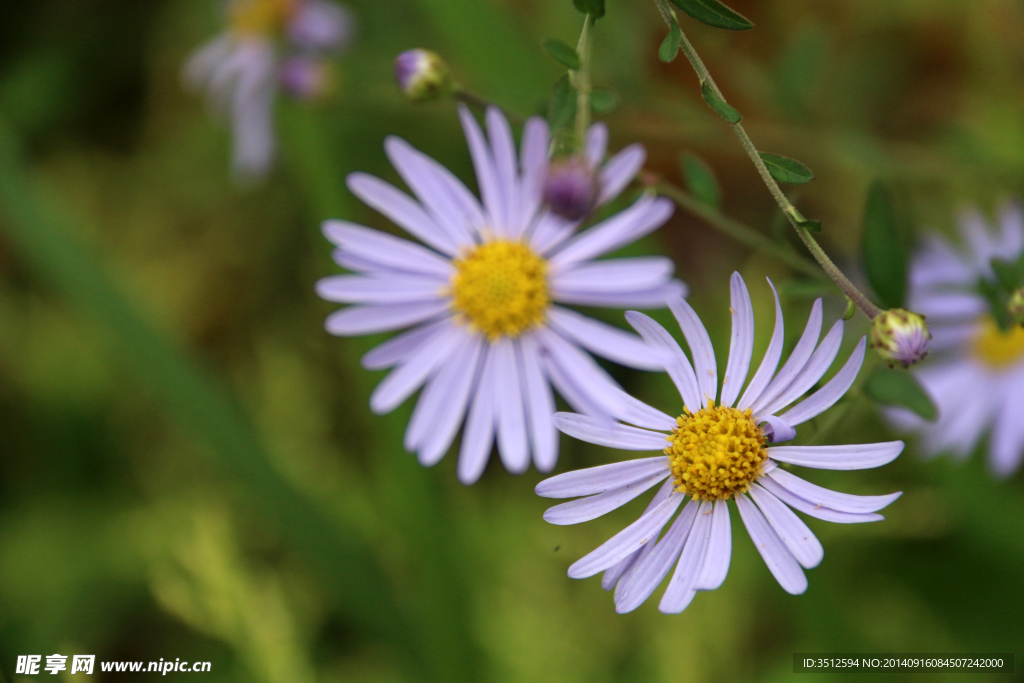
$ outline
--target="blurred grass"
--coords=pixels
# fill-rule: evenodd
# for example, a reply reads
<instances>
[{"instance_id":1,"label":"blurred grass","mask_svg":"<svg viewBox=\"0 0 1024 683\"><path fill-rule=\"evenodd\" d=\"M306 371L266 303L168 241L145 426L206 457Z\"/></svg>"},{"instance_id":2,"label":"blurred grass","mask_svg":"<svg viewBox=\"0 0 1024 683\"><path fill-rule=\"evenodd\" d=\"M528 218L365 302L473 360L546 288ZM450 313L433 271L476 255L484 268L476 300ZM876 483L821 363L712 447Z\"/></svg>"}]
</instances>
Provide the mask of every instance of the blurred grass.
<instances>
[{"instance_id":1,"label":"blurred grass","mask_svg":"<svg viewBox=\"0 0 1024 683\"><path fill-rule=\"evenodd\" d=\"M727 583L675 618L658 614L655 601L621 617L596 581L570 581L564 570L636 516L643 502L576 528L544 524L535 471L514 478L494 463L472 489L456 484L452 454L428 471L400 447L409 405L384 418L369 414L368 395L382 374L362 371L357 359L379 339L334 339L321 330L331 306L312 295L314 280L335 271L317 224L330 215L394 230L346 192L343 176L357 168L397 180L380 147L386 134L401 134L472 184L471 165L451 106L402 103L390 81L390 59L416 45L443 50L466 85L518 112L540 108L559 69L538 48L547 36L574 42L581 21L570 2L352 1L360 20L360 41L341 61L335 98L314 107L281 105L282 160L266 187L240 192L227 181L228 137L180 87L177 70L188 51L217 30L215 4L206 0L3 2L0 55L0 238L0 671L10 675L18 653L93 653L105 660L184 658L213 661L213 680L444 681L788 681L793 651L1013 651L1024 640L1019 579L1024 563L1022 475L997 484L986 475L980 452L965 464L921 460L913 448L881 471L809 474L818 484L861 494L905 490L882 523L847 527L809 520L827 550L805 596L788 596L777 586L735 519L735 556ZM947 231L964 202L991 209L1024 189L1024 92L1019 87L1024 11L1012 0L978 2L739 0L730 3L759 25L745 35L687 28L728 97L740 108L759 147L802 159L819 178L801 190L800 204L825 222L824 244L844 266L854 266L864 192L876 176L889 180L910 225ZM651 168L675 180L682 150L698 152L719 174L726 212L771 235L775 208L728 131L702 103L687 65L656 60L663 29L651 2L618 0L596 29L595 83L618 88L625 104L608 119L614 149L637 139L649 148ZM727 275L738 268L750 284L758 314L757 354L764 350L772 321L766 275L781 284L794 278L782 265L728 242L695 219L681 214L635 250L672 254L718 349L728 341ZM831 438L852 442L893 438L867 401L853 402ZM663 377L609 368L631 392L671 412L679 400ZM559 471L618 459L621 454L563 438ZM790 348L799 334L809 299L784 300ZM844 302L827 298L826 321L841 316ZM828 422L828 413L800 431L805 440ZM905 680L906 674L870 674L871 681ZM864 327L861 320L849 326L847 349ZM1012 676L976 674L978 680L1014 680Z\"/></svg>"}]
</instances>

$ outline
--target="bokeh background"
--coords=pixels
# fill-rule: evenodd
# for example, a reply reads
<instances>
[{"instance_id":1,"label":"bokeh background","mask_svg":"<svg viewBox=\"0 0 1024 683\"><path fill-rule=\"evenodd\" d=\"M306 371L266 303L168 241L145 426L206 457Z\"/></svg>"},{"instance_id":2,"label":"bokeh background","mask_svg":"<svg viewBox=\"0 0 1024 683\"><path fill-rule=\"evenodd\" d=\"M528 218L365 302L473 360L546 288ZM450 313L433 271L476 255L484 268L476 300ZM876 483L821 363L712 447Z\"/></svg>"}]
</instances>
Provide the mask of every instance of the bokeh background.
<instances>
[{"instance_id":1,"label":"bokeh background","mask_svg":"<svg viewBox=\"0 0 1024 683\"><path fill-rule=\"evenodd\" d=\"M808 520L827 550L805 596L789 596L775 583L734 515L735 552L728 581L677 617L659 614L654 600L620 617L597 579L570 581L566 567L636 517L642 501L579 527L554 527L540 519L548 503L532 492L541 474L509 475L494 460L475 487L457 484L452 454L431 470L420 468L400 444L410 405L382 418L369 413L367 396L382 375L361 370L358 357L381 339L332 339L321 327L332 308L312 293L316 279L337 272L318 224L329 215L394 230L348 194L343 177L358 168L397 181L381 150L385 135L400 134L472 183L471 166L451 102L409 105L392 85L391 60L401 50L422 46L442 51L465 86L521 115L541 112L560 69L539 47L548 36L575 43L582 21L569 0L347 0L360 22L358 42L336 65L336 88L322 103L278 107L282 155L265 185L240 189L228 176L229 135L181 85L179 69L189 52L222 28L215 0L2 0L0 15L0 672L10 681L18 654L95 654L99 660L211 660L206 680L304 683L316 681L777 681L791 678L793 652L1013 652L1024 642L1024 478L993 482L978 452L966 463L922 459L912 440L898 461L877 471L810 474L819 484L858 494L905 490L880 524L844 526ZM799 190L799 205L825 224L821 242L842 265L857 275L862 207L871 180L888 182L909 235L952 231L958 211L973 204L989 214L1024 189L1024 6L1015 0L732 0L758 27L740 35L686 21L685 28L760 148L797 157L819 177ZM770 198L728 128L703 103L688 63L661 64L656 51L666 31L651 1L608 0L608 15L596 28L595 83L618 91L623 105L607 117L614 149L638 140L650 150L649 169L678 182L680 153L697 153L714 169L723 187L723 212L782 242L791 240ZM682 210L635 252L671 254L720 350L728 340L728 274L739 269L751 286L758 318L758 355L765 349L772 316L766 274L782 285L791 346L810 306L809 287L783 264L731 241ZM893 438L872 402L857 392L801 431L800 441L864 442ZM672 413L679 402L664 377L608 366L628 391ZM614 461L624 455L563 438L559 471ZM800 674L800 680L918 680L921 674ZM826 324L842 314L845 301L828 294ZM847 350L867 328L861 314L848 327ZM972 674L972 680L1022 680L1015 674Z\"/></svg>"}]
</instances>

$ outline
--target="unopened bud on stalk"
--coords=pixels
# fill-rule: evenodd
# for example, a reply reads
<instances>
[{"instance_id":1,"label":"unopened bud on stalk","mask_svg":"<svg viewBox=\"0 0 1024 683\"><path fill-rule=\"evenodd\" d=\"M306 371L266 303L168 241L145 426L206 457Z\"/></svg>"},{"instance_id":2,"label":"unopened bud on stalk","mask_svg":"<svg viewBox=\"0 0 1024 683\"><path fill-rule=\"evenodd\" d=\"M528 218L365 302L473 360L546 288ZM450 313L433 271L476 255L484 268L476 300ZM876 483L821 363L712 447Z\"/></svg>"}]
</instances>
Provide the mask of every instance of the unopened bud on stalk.
<instances>
[{"instance_id":1,"label":"unopened bud on stalk","mask_svg":"<svg viewBox=\"0 0 1024 683\"><path fill-rule=\"evenodd\" d=\"M427 101L451 94L455 87L448 64L435 52L423 49L414 49L403 52L395 59L394 68L396 81L403 94L414 102Z\"/></svg>"},{"instance_id":2,"label":"unopened bud on stalk","mask_svg":"<svg viewBox=\"0 0 1024 683\"><path fill-rule=\"evenodd\" d=\"M931 338L924 316L902 308L883 311L873 321L871 335L871 345L890 365L899 364L906 368L924 359L927 355L929 342Z\"/></svg>"},{"instance_id":3,"label":"unopened bud on stalk","mask_svg":"<svg viewBox=\"0 0 1024 683\"><path fill-rule=\"evenodd\" d=\"M1011 296L1008 302L1007 307L1011 320L1019 325L1024 326L1024 286L1014 292Z\"/></svg>"},{"instance_id":4,"label":"unopened bud on stalk","mask_svg":"<svg viewBox=\"0 0 1024 683\"><path fill-rule=\"evenodd\" d=\"M553 160L544 183L543 194L545 201L553 213L570 220L579 220L587 216L594 209L599 193L598 180L594 170L588 162L580 156L576 155Z\"/></svg>"}]
</instances>

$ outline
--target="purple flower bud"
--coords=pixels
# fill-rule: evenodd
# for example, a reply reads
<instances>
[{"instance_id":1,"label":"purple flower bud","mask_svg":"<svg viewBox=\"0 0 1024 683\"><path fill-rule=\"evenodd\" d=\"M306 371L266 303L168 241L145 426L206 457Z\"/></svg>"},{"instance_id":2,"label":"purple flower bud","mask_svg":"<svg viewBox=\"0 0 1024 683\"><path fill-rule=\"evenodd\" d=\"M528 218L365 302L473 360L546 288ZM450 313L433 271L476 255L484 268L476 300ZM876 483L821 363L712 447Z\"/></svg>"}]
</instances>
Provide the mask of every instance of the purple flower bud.
<instances>
[{"instance_id":1,"label":"purple flower bud","mask_svg":"<svg viewBox=\"0 0 1024 683\"><path fill-rule=\"evenodd\" d=\"M594 170L586 160L578 156L573 156L553 161L550 167L544 183L543 192L544 200L553 213L570 220L579 220L587 216L595 206L599 192L598 181Z\"/></svg>"},{"instance_id":2,"label":"purple flower bud","mask_svg":"<svg viewBox=\"0 0 1024 683\"><path fill-rule=\"evenodd\" d=\"M871 346L886 360L891 364L898 363L906 368L922 360L927 356L929 342L932 337L923 316L906 309L899 308L882 312L873 321L871 335Z\"/></svg>"},{"instance_id":3,"label":"purple flower bud","mask_svg":"<svg viewBox=\"0 0 1024 683\"><path fill-rule=\"evenodd\" d=\"M403 52L396 57L394 67L396 81L403 94L413 101L427 101L450 93L454 87L448 64L437 53L423 49L414 49Z\"/></svg>"},{"instance_id":4,"label":"purple flower bud","mask_svg":"<svg viewBox=\"0 0 1024 683\"><path fill-rule=\"evenodd\" d=\"M350 40L354 32L354 21L349 11L336 3L325 0L301 0L287 26L288 39L295 45L305 50L335 51L342 49Z\"/></svg>"},{"instance_id":5,"label":"purple flower bud","mask_svg":"<svg viewBox=\"0 0 1024 683\"><path fill-rule=\"evenodd\" d=\"M296 55L285 60L280 69L280 81L283 87L295 98L308 101L319 99L325 96L331 89L333 82L330 65L323 59L302 55Z\"/></svg>"}]
</instances>

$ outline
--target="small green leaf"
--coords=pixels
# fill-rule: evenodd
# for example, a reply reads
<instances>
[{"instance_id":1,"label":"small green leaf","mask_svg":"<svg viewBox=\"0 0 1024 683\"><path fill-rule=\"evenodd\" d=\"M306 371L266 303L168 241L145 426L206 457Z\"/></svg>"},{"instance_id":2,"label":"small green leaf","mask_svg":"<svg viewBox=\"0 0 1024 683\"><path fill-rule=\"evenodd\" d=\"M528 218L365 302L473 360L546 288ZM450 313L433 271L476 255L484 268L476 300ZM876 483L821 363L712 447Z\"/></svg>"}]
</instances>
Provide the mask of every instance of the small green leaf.
<instances>
[{"instance_id":1,"label":"small green leaf","mask_svg":"<svg viewBox=\"0 0 1024 683\"><path fill-rule=\"evenodd\" d=\"M569 81L568 74L564 74L553 86L548 105L548 122L552 129L557 130L567 125L574 118L576 111L576 92Z\"/></svg>"},{"instance_id":2,"label":"small green leaf","mask_svg":"<svg viewBox=\"0 0 1024 683\"><path fill-rule=\"evenodd\" d=\"M721 192L719 184L712 170L702 159L691 153L684 153L681 160L682 169L687 188L699 201L717 209L721 207Z\"/></svg>"},{"instance_id":3,"label":"small green leaf","mask_svg":"<svg viewBox=\"0 0 1024 683\"><path fill-rule=\"evenodd\" d=\"M820 220L810 219L805 219L798 222L799 225L804 228L811 232L816 233L821 233L822 226Z\"/></svg>"},{"instance_id":4,"label":"small green leaf","mask_svg":"<svg viewBox=\"0 0 1024 683\"><path fill-rule=\"evenodd\" d=\"M592 90L590 100L591 108L594 113L600 115L605 115L612 112L618 108L621 103L621 99L617 92L609 88L596 88Z\"/></svg>"},{"instance_id":5,"label":"small green leaf","mask_svg":"<svg viewBox=\"0 0 1024 683\"><path fill-rule=\"evenodd\" d=\"M937 408L929 396L911 372L900 370L880 370L869 379L865 387L866 394L876 401L885 405L905 408L910 410L925 420L934 421L938 416Z\"/></svg>"},{"instance_id":6,"label":"small green leaf","mask_svg":"<svg viewBox=\"0 0 1024 683\"><path fill-rule=\"evenodd\" d=\"M740 122L742 118L741 114L734 108L717 95L707 82L703 82L701 88L703 97L706 103L721 117L727 122L731 124L735 124Z\"/></svg>"},{"instance_id":7,"label":"small green leaf","mask_svg":"<svg viewBox=\"0 0 1024 683\"><path fill-rule=\"evenodd\" d=\"M848 299L847 307L843 317L843 321L848 321L852 319L856 312L856 305L852 299Z\"/></svg>"},{"instance_id":8,"label":"small green leaf","mask_svg":"<svg viewBox=\"0 0 1024 683\"><path fill-rule=\"evenodd\" d=\"M753 28L754 24L743 16L716 0L671 0L674 4L691 17L711 26L723 29L741 31Z\"/></svg>"},{"instance_id":9,"label":"small green leaf","mask_svg":"<svg viewBox=\"0 0 1024 683\"><path fill-rule=\"evenodd\" d=\"M545 51L554 59L569 69L576 70L580 68L580 59L575 49L566 43L557 39L551 38L543 41L542 45Z\"/></svg>"},{"instance_id":10,"label":"small green leaf","mask_svg":"<svg viewBox=\"0 0 1024 683\"><path fill-rule=\"evenodd\" d=\"M680 48L682 38L682 34L677 22L672 18L670 25L670 30L659 49L659 57L662 62L668 63L674 61Z\"/></svg>"},{"instance_id":11,"label":"small green leaf","mask_svg":"<svg viewBox=\"0 0 1024 683\"><path fill-rule=\"evenodd\" d=\"M605 13L605 0L573 0L574 5L579 12L586 14L590 14L597 18L603 17Z\"/></svg>"},{"instance_id":12,"label":"small green leaf","mask_svg":"<svg viewBox=\"0 0 1024 683\"><path fill-rule=\"evenodd\" d=\"M777 154L762 152L758 153L773 178L780 183L795 185L804 184L814 179L815 175L809 168L797 160Z\"/></svg>"},{"instance_id":13,"label":"small green leaf","mask_svg":"<svg viewBox=\"0 0 1024 683\"><path fill-rule=\"evenodd\" d=\"M908 253L899 229L890 193L881 182L877 181L870 186L865 207L863 222L863 239L862 246L864 266L869 284L885 308L897 308L903 305L906 289L906 274Z\"/></svg>"}]
</instances>

